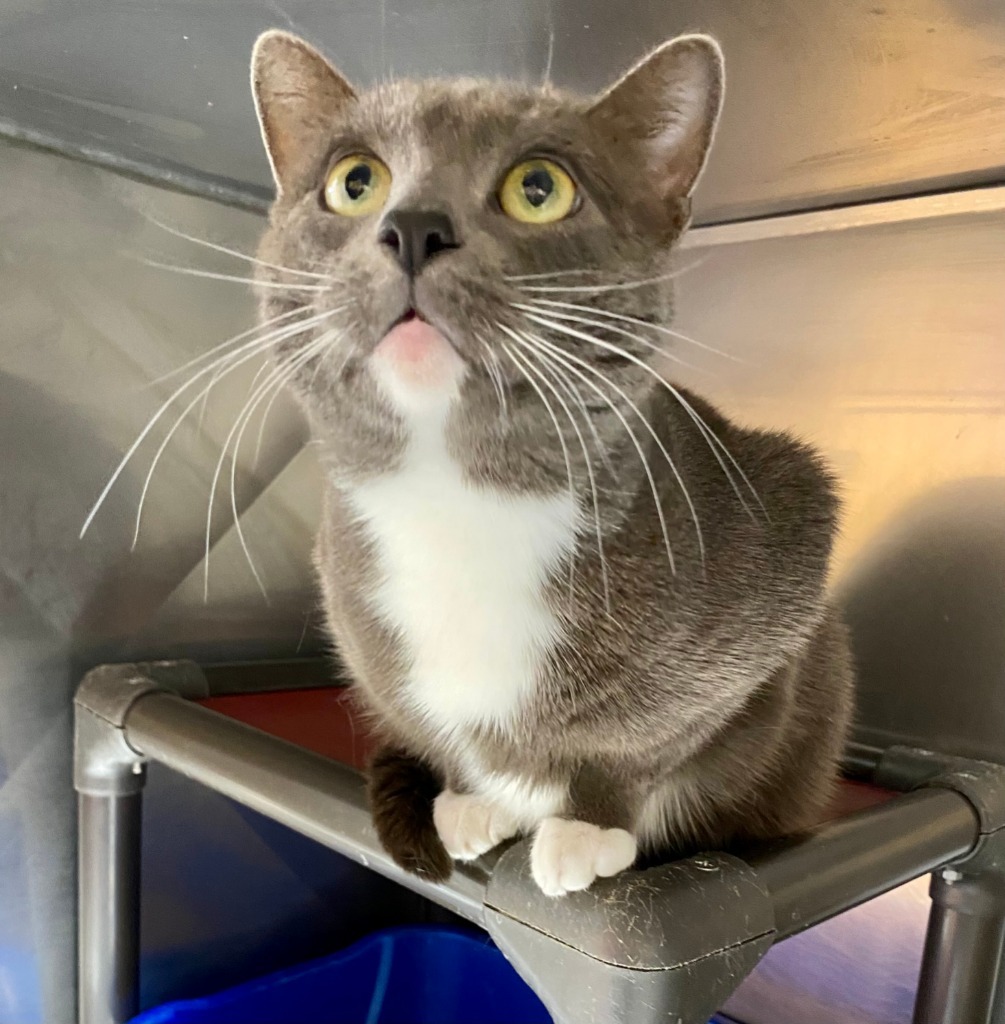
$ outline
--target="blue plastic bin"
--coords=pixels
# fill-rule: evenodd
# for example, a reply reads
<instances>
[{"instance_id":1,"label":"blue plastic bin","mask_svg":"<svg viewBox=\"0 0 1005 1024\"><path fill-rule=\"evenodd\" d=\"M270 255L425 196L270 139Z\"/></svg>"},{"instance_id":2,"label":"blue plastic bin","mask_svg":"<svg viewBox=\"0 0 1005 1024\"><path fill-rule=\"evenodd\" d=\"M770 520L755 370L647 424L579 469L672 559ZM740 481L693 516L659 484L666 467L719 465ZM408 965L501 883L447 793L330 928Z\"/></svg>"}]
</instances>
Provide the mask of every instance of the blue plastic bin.
<instances>
[{"instance_id":1,"label":"blue plastic bin","mask_svg":"<svg viewBox=\"0 0 1005 1024\"><path fill-rule=\"evenodd\" d=\"M483 937L442 927L407 927L378 932L339 953L244 984L212 996L164 1005L134 1018L132 1024L552 1024L543 1005L491 942Z\"/></svg>"}]
</instances>

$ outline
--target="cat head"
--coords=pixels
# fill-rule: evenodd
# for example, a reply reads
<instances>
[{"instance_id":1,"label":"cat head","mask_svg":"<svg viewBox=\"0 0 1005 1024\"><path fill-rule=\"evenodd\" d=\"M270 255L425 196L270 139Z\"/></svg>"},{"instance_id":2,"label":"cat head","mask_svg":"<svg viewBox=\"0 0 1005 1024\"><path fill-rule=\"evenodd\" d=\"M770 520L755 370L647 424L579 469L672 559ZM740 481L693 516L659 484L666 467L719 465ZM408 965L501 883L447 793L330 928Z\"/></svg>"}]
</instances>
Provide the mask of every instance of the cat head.
<instances>
[{"instance_id":1,"label":"cat head","mask_svg":"<svg viewBox=\"0 0 1005 1024\"><path fill-rule=\"evenodd\" d=\"M544 416L542 398L574 389L597 406L595 369L626 386L638 375L635 360L650 358L661 339L647 327L670 316L669 251L689 221L690 196L705 163L720 109L723 87L722 57L715 41L697 34L664 43L599 96L583 97L546 86L468 80L392 81L359 91L305 41L275 30L257 40L252 63L253 94L278 193L260 251L259 290L264 325L280 336L275 349L320 432L355 418L379 433L402 435L402 420L448 406L468 418L468 431L514 429Z\"/></svg>"}]
</instances>

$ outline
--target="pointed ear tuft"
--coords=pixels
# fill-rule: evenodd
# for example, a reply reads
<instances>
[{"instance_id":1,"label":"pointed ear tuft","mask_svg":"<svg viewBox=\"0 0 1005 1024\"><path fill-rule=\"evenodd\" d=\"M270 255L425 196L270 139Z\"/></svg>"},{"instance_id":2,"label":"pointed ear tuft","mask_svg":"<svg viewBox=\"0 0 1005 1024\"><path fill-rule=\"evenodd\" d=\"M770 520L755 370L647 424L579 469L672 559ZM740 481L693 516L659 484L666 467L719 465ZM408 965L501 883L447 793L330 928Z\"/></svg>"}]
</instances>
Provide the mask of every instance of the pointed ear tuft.
<instances>
[{"instance_id":1,"label":"pointed ear tuft","mask_svg":"<svg viewBox=\"0 0 1005 1024\"><path fill-rule=\"evenodd\" d=\"M599 97L588 115L611 146L641 148L647 171L665 199L686 197L691 193L704 166L720 112L724 87L723 53L715 40L706 35L686 35L670 41L657 48Z\"/></svg>"},{"instance_id":2,"label":"pointed ear tuft","mask_svg":"<svg viewBox=\"0 0 1005 1024\"><path fill-rule=\"evenodd\" d=\"M312 169L341 110L357 96L349 83L320 53L303 40L284 31L272 30L260 36L254 45L251 67L252 89L264 141L279 194L294 189Z\"/></svg>"}]
</instances>

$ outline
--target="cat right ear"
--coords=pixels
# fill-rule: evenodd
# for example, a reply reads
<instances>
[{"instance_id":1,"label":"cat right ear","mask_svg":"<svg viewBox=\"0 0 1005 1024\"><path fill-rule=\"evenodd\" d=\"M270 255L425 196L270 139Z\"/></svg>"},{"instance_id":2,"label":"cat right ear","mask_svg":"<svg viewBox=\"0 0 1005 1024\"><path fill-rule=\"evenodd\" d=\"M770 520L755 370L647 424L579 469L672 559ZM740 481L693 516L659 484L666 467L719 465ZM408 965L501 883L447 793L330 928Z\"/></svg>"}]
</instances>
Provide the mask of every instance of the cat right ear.
<instances>
[{"instance_id":1,"label":"cat right ear","mask_svg":"<svg viewBox=\"0 0 1005 1024\"><path fill-rule=\"evenodd\" d=\"M323 147L327 145L333 122L345 106L356 99L356 93L348 82L321 54L302 39L283 31L271 30L260 36L254 46L251 65L251 82L258 118L278 193L282 194L303 185L305 176L312 171Z\"/></svg>"},{"instance_id":2,"label":"cat right ear","mask_svg":"<svg viewBox=\"0 0 1005 1024\"><path fill-rule=\"evenodd\" d=\"M611 144L640 153L642 170L665 199L686 199L692 192L704 166L720 113L724 84L723 59L719 45L709 36L696 34L676 38L657 48L601 95L590 111L590 118Z\"/></svg>"}]
</instances>

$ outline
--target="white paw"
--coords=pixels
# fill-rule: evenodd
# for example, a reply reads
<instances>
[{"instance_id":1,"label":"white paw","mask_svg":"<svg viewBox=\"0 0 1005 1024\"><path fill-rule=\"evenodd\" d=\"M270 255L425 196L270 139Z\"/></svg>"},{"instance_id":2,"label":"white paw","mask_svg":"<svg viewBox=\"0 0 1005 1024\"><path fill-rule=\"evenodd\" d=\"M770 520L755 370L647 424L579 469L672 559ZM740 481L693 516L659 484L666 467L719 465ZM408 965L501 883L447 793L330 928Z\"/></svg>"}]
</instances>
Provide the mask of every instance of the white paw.
<instances>
[{"instance_id":1,"label":"white paw","mask_svg":"<svg viewBox=\"0 0 1005 1024\"><path fill-rule=\"evenodd\" d=\"M604 829L585 822L550 817L541 823L534 840L531 852L531 869L534 880L546 896L562 896L569 892L587 889L597 877L610 877L629 867L637 856L636 838L623 829Z\"/></svg>"},{"instance_id":2,"label":"white paw","mask_svg":"<svg viewBox=\"0 0 1005 1024\"><path fill-rule=\"evenodd\" d=\"M473 795L460 794L447 790L439 794L434 802L433 814L435 827L449 855L456 860L467 861L475 859L517 833L518 829L515 820L497 805Z\"/></svg>"}]
</instances>

